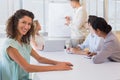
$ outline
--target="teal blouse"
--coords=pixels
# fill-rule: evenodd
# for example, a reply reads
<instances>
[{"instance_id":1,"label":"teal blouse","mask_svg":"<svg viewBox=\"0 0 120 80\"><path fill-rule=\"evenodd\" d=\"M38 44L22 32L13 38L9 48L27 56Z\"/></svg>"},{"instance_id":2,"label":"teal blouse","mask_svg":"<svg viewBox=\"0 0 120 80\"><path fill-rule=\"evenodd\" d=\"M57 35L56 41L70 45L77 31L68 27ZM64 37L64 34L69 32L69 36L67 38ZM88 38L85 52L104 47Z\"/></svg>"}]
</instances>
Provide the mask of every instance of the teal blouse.
<instances>
[{"instance_id":1,"label":"teal blouse","mask_svg":"<svg viewBox=\"0 0 120 80\"><path fill-rule=\"evenodd\" d=\"M1 56L2 54L2 80L28 80L29 76L29 73L23 70L15 61L11 60L11 59L8 54L7 52L7 48L10 46L17 49L21 56L26 59L27 62L30 63L30 55L32 48L29 44L22 44L22 45L18 43L19 42L13 39L8 38L5 42L1 51L2 51Z\"/></svg>"}]
</instances>

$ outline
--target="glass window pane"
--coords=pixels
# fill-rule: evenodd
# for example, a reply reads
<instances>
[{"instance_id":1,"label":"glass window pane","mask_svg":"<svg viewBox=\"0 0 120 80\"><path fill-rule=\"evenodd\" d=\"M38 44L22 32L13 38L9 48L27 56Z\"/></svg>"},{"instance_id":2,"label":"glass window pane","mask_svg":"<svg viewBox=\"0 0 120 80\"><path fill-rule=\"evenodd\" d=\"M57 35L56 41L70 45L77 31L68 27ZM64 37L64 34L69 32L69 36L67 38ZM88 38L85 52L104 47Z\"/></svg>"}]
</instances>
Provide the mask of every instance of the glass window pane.
<instances>
[{"instance_id":1,"label":"glass window pane","mask_svg":"<svg viewBox=\"0 0 120 80\"><path fill-rule=\"evenodd\" d=\"M113 30L117 31L120 30L120 27L119 29L120 25L120 13L119 15L120 9L120 1L118 0L109 0L108 7L108 20L110 25L112 25Z\"/></svg>"},{"instance_id":2,"label":"glass window pane","mask_svg":"<svg viewBox=\"0 0 120 80\"><path fill-rule=\"evenodd\" d=\"M104 0L97 0L97 15L103 17L104 17L104 13L103 15L104 11L103 13L104 9Z\"/></svg>"},{"instance_id":3,"label":"glass window pane","mask_svg":"<svg viewBox=\"0 0 120 80\"><path fill-rule=\"evenodd\" d=\"M95 15L103 17L104 15L104 11L103 13L104 9L104 0L86 0L86 5L87 11L89 15Z\"/></svg>"}]
</instances>

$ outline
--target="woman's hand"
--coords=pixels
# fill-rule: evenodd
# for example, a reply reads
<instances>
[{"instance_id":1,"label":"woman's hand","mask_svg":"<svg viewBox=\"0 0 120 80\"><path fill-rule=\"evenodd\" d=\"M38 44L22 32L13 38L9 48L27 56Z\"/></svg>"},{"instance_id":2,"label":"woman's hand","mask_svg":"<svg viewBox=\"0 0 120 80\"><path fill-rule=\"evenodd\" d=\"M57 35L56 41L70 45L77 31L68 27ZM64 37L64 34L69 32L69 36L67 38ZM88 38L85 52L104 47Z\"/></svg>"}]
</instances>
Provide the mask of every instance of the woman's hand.
<instances>
[{"instance_id":1,"label":"woman's hand","mask_svg":"<svg viewBox=\"0 0 120 80\"><path fill-rule=\"evenodd\" d=\"M90 51L87 55L88 57L92 57L93 56L97 54L95 53L91 53Z\"/></svg>"},{"instance_id":2,"label":"woman's hand","mask_svg":"<svg viewBox=\"0 0 120 80\"><path fill-rule=\"evenodd\" d=\"M65 17L66 21L65 25L68 25L69 26L71 20L69 16L67 16Z\"/></svg>"},{"instance_id":3,"label":"woman's hand","mask_svg":"<svg viewBox=\"0 0 120 80\"><path fill-rule=\"evenodd\" d=\"M77 48L71 48L69 49L71 53L78 54L79 51L81 51Z\"/></svg>"},{"instance_id":4,"label":"woman's hand","mask_svg":"<svg viewBox=\"0 0 120 80\"><path fill-rule=\"evenodd\" d=\"M88 51L84 51L79 48L70 48L70 52L75 54L86 55L90 52Z\"/></svg>"},{"instance_id":5,"label":"woman's hand","mask_svg":"<svg viewBox=\"0 0 120 80\"><path fill-rule=\"evenodd\" d=\"M73 66L71 63L67 62L59 62L55 65L55 69L58 70L72 70L71 66Z\"/></svg>"},{"instance_id":6,"label":"woman's hand","mask_svg":"<svg viewBox=\"0 0 120 80\"><path fill-rule=\"evenodd\" d=\"M56 64L61 64L61 63L69 66L73 66L74 65L69 62L59 62Z\"/></svg>"}]
</instances>

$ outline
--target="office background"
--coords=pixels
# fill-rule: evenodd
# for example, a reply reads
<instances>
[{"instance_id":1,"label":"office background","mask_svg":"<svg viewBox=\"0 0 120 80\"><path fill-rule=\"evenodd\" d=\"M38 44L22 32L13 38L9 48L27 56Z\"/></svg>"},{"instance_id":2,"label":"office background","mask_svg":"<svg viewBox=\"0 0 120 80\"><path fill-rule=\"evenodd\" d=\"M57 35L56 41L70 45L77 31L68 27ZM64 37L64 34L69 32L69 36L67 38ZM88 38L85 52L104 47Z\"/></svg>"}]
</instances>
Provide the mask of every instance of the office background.
<instances>
[{"instance_id":1,"label":"office background","mask_svg":"<svg viewBox=\"0 0 120 80\"><path fill-rule=\"evenodd\" d=\"M66 28L64 24L64 20L65 14L68 15L72 15L72 11L71 7L69 3L69 0L0 0L0 6L1 4L0 11L0 30L0 38L2 38L5 29L6 20L17 10L21 8L27 9L31 11L35 14L35 19L38 19L40 23L42 26L42 32L47 32L51 35L49 36L58 37L66 37L70 35L69 29ZM113 31L120 31L120 13L119 15L120 9L120 0L81 0L81 4L85 4L83 5L86 6L87 11L88 15L95 15L103 17L107 20L110 25L112 25Z\"/></svg>"}]
</instances>

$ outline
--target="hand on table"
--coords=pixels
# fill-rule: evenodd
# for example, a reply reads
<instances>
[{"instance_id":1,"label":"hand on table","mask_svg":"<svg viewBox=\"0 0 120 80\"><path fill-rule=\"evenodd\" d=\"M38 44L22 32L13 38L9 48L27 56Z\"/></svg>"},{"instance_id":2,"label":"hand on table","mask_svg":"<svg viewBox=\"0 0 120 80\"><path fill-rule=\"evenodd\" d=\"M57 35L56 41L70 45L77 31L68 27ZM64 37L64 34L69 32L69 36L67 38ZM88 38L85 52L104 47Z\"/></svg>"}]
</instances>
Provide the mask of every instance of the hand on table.
<instances>
[{"instance_id":1,"label":"hand on table","mask_svg":"<svg viewBox=\"0 0 120 80\"><path fill-rule=\"evenodd\" d=\"M73 65L69 62L59 62L54 66L58 69L56 70L72 70L71 66L72 68Z\"/></svg>"}]
</instances>

